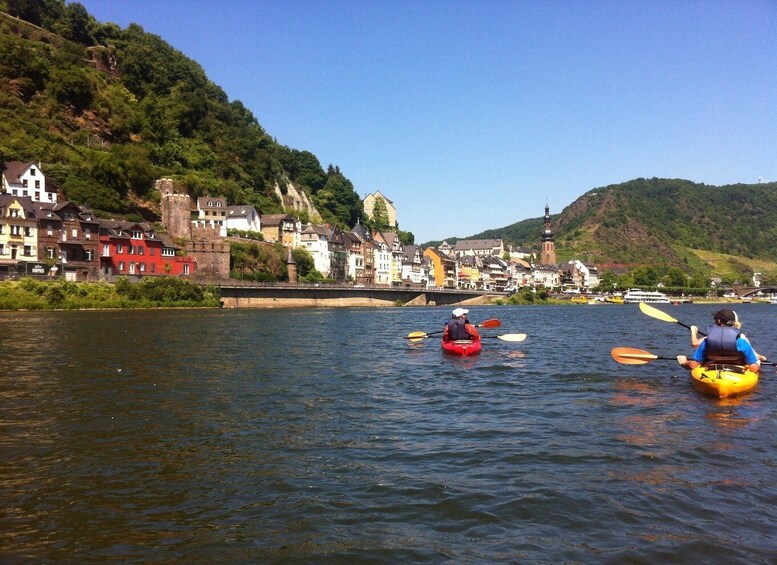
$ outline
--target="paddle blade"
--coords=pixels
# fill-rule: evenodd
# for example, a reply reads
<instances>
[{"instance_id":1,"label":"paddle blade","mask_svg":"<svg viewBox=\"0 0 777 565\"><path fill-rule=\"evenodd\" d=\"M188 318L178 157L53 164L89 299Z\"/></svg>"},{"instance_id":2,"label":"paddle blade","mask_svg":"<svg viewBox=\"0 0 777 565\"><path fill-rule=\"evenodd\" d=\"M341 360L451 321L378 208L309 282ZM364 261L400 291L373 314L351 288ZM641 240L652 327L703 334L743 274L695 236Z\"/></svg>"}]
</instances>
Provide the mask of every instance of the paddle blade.
<instances>
[{"instance_id":1,"label":"paddle blade","mask_svg":"<svg viewBox=\"0 0 777 565\"><path fill-rule=\"evenodd\" d=\"M484 321L476 326L477 327L490 328L496 328L501 326L501 324L500 320L496 319L490 319Z\"/></svg>"},{"instance_id":2,"label":"paddle blade","mask_svg":"<svg viewBox=\"0 0 777 565\"><path fill-rule=\"evenodd\" d=\"M651 317L664 321L673 323L677 323L676 319L662 311L643 302L640 302L639 305L640 310L645 314Z\"/></svg>"},{"instance_id":3,"label":"paddle blade","mask_svg":"<svg viewBox=\"0 0 777 565\"><path fill-rule=\"evenodd\" d=\"M495 336L501 340L511 342L522 342L527 338L527 334L523 333L518 334L506 334Z\"/></svg>"},{"instance_id":4,"label":"paddle blade","mask_svg":"<svg viewBox=\"0 0 777 565\"><path fill-rule=\"evenodd\" d=\"M419 331L415 331L417 332L412 332L406 336L406 339L408 339L412 341L419 341L425 339L429 337L427 333Z\"/></svg>"},{"instance_id":5,"label":"paddle blade","mask_svg":"<svg viewBox=\"0 0 777 565\"><path fill-rule=\"evenodd\" d=\"M658 356L646 351L627 347L616 347L611 350L611 355L615 361L622 364L637 365L645 364L651 361L658 359Z\"/></svg>"}]
</instances>

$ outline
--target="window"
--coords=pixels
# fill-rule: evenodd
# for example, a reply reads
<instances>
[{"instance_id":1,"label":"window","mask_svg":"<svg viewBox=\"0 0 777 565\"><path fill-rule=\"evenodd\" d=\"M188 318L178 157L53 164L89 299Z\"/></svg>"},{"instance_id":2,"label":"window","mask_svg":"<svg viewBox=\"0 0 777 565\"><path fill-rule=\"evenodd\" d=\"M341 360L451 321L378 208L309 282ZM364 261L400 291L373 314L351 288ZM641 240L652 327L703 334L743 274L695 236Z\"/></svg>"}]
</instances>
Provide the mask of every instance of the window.
<instances>
[{"instance_id":1,"label":"window","mask_svg":"<svg viewBox=\"0 0 777 565\"><path fill-rule=\"evenodd\" d=\"M4 255L6 254L5 245L6 244L0 243L0 255Z\"/></svg>"},{"instance_id":2,"label":"window","mask_svg":"<svg viewBox=\"0 0 777 565\"><path fill-rule=\"evenodd\" d=\"M183 274L185 275L189 275L190 273L190 267L188 263L183 265Z\"/></svg>"},{"instance_id":3,"label":"window","mask_svg":"<svg viewBox=\"0 0 777 565\"><path fill-rule=\"evenodd\" d=\"M24 228L24 235L27 237L31 237L33 236L33 232L32 227L26 226Z\"/></svg>"},{"instance_id":4,"label":"window","mask_svg":"<svg viewBox=\"0 0 777 565\"><path fill-rule=\"evenodd\" d=\"M85 239L91 239L91 229L89 228L85 228L84 231Z\"/></svg>"},{"instance_id":5,"label":"window","mask_svg":"<svg viewBox=\"0 0 777 565\"><path fill-rule=\"evenodd\" d=\"M144 255L144 247L142 246L138 246L137 249L138 255Z\"/></svg>"},{"instance_id":6,"label":"window","mask_svg":"<svg viewBox=\"0 0 777 565\"><path fill-rule=\"evenodd\" d=\"M129 274L135 274L136 265L134 262L130 262L129 265Z\"/></svg>"},{"instance_id":7,"label":"window","mask_svg":"<svg viewBox=\"0 0 777 565\"><path fill-rule=\"evenodd\" d=\"M36 170L34 167L30 169L30 174L31 176L35 176L36 174Z\"/></svg>"},{"instance_id":8,"label":"window","mask_svg":"<svg viewBox=\"0 0 777 565\"><path fill-rule=\"evenodd\" d=\"M132 233L132 238L135 239L142 239L142 232L138 230L133 230Z\"/></svg>"},{"instance_id":9,"label":"window","mask_svg":"<svg viewBox=\"0 0 777 565\"><path fill-rule=\"evenodd\" d=\"M17 225L11 225L11 235L20 236L21 234L21 226Z\"/></svg>"},{"instance_id":10,"label":"window","mask_svg":"<svg viewBox=\"0 0 777 565\"><path fill-rule=\"evenodd\" d=\"M40 196L40 192L38 191L36 191L35 195L35 199L36 201L40 201L41 197Z\"/></svg>"},{"instance_id":11,"label":"window","mask_svg":"<svg viewBox=\"0 0 777 565\"><path fill-rule=\"evenodd\" d=\"M54 195L51 193L49 193L48 196L48 200L52 202L54 201Z\"/></svg>"},{"instance_id":12,"label":"window","mask_svg":"<svg viewBox=\"0 0 777 565\"><path fill-rule=\"evenodd\" d=\"M103 245L102 255L105 256L110 256L110 245L106 244Z\"/></svg>"},{"instance_id":13,"label":"window","mask_svg":"<svg viewBox=\"0 0 777 565\"><path fill-rule=\"evenodd\" d=\"M175 256L175 250L174 248L164 247L162 251L162 256Z\"/></svg>"},{"instance_id":14,"label":"window","mask_svg":"<svg viewBox=\"0 0 777 565\"><path fill-rule=\"evenodd\" d=\"M136 249L134 245L128 245L128 254L132 255L136 253Z\"/></svg>"},{"instance_id":15,"label":"window","mask_svg":"<svg viewBox=\"0 0 777 565\"><path fill-rule=\"evenodd\" d=\"M28 185L28 181L27 179L23 179L22 184L23 187L27 187Z\"/></svg>"},{"instance_id":16,"label":"window","mask_svg":"<svg viewBox=\"0 0 777 565\"><path fill-rule=\"evenodd\" d=\"M118 254L122 254L123 252L123 244L121 243L117 243L116 246L116 253Z\"/></svg>"},{"instance_id":17,"label":"window","mask_svg":"<svg viewBox=\"0 0 777 565\"><path fill-rule=\"evenodd\" d=\"M11 209L11 215L9 215L13 218L18 218L19 216L19 210L17 209Z\"/></svg>"},{"instance_id":18,"label":"window","mask_svg":"<svg viewBox=\"0 0 777 565\"><path fill-rule=\"evenodd\" d=\"M46 247L46 252L45 250L46 256L47 258L52 259L55 257L55 252L54 248L50 247Z\"/></svg>"},{"instance_id":19,"label":"window","mask_svg":"<svg viewBox=\"0 0 777 565\"><path fill-rule=\"evenodd\" d=\"M5 234L5 224L0 224L0 235Z\"/></svg>"},{"instance_id":20,"label":"window","mask_svg":"<svg viewBox=\"0 0 777 565\"><path fill-rule=\"evenodd\" d=\"M139 264L140 270L141 274L142 273L146 271L146 263L141 263Z\"/></svg>"},{"instance_id":21,"label":"window","mask_svg":"<svg viewBox=\"0 0 777 565\"><path fill-rule=\"evenodd\" d=\"M87 261L91 261L92 259L92 251L90 250L86 250L85 252L85 256Z\"/></svg>"},{"instance_id":22,"label":"window","mask_svg":"<svg viewBox=\"0 0 777 565\"><path fill-rule=\"evenodd\" d=\"M124 271L125 267L125 263L122 261L121 260L118 264L118 270L120 271Z\"/></svg>"},{"instance_id":23,"label":"window","mask_svg":"<svg viewBox=\"0 0 777 565\"><path fill-rule=\"evenodd\" d=\"M78 237L78 230L75 228L73 228L71 232L72 236L74 239Z\"/></svg>"},{"instance_id":24,"label":"window","mask_svg":"<svg viewBox=\"0 0 777 565\"><path fill-rule=\"evenodd\" d=\"M36 180L35 183L35 188L38 189L40 188L40 180Z\"/></svg>"},{"instance_id":25,"label":"window","mask_svg":"<svg viewBox=\"0 0 777 565\"><path fill-rule=\"evenodd\" d=\"M23 251L24 256L29 257L32 255L32 250L31 246L27 245L25 245Z\"/></svg>"},{"instance_id":26,"label":"window","mask_svg":"<svg viewBox=\"0 0 777 565\"><path fill-rule=\"evenodd\" d=\"M150 265L150 271L151 273L155 273L155 265L156 264L152 263Z\"/></svg>"},{"instance_id":27,"label":"window","mask_svg":"<svg viewBox=\"0 0 777 565\"><path fill-rule=\"evenodd\" d=\"M48 236L52 236L53 234L53 225L49 224L47 227L47 234Z\"/></svg>"},{"instance_id":28,"label":"window","mask_svg":"<svg viewBox=\"0 0 777 565\"><path fill-rule=\"evenodd\" d=\"M149 247L149 252L150 256L155 256L155 254L156 248L152 247L150 249Z\"/></svg>"}]
</instances>

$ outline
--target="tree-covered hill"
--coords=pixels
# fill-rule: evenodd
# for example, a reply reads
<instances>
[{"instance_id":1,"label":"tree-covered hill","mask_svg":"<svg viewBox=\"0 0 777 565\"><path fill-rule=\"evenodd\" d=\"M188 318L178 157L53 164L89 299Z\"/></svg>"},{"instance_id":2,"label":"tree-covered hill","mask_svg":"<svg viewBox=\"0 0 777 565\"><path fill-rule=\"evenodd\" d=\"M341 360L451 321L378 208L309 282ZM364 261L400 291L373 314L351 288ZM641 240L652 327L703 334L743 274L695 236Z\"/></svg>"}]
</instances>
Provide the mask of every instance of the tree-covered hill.
<instances>
[{"instance_id":1,"label":"tree-covered hill","mask_svg":"<svg viewBox=\"0 0 777 565\"><path fill-rule=\"evenodd\" d=\"M297 198L284 198L289 192L304 192L313 206L295 212L304 219L320 220L351 228L362 215L361 198L339 168L330 164L325 170L313 153L290 148L275 142L241 101L231 101L222 89L209 80L201 67L160 38L133 24L122 30L115 24L97 22L81 4L54 0L0 0L0 161L41 161L45 175L71 200L109 214L139 212L159 199L153 192L153 180L172 176L194 197L202 195L224 195L230 203L253 203L264 213L289 212Z\"/></svg>"},{"instance_id":2,"label":"tree-covered hill","mask_svg":"<svg viewBox=\"0 0 777 565\"><path fill-rule=\"evenodd\" d=\"M590 190L557 215L551 216L559 259L576 257L600 264L647 265L677 267L690 274L710 267L700 251L777 263L777 183L741 184L716 187L678 179L640 178L623 183ZM471 238L503 238L507 244L538 246L543 218L536 218L477 234Z\"/></svg>"}]
</instances>

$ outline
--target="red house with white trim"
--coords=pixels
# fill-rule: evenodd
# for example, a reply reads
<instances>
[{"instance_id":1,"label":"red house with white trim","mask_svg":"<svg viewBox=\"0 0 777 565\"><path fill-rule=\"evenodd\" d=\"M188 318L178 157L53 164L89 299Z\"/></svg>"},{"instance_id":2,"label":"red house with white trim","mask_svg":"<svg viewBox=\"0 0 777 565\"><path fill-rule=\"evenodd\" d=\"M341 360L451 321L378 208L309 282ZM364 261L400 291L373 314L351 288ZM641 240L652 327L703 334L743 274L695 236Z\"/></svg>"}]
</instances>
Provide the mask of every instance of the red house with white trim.
<instances>
[{"instance_id":1,"label":"red house with white trim","mask_svg":"<svg viewBox=\"0 0 777 565\"><path fill-rule=\"evenodd\" d=\"M118 276L189 276L196 273L197 263L194 257L176 255L179 249L167 234L158 234L149 224L125 221L99 220L100 266L100 273L107 278Z\"/></svg>"}]
</instances>

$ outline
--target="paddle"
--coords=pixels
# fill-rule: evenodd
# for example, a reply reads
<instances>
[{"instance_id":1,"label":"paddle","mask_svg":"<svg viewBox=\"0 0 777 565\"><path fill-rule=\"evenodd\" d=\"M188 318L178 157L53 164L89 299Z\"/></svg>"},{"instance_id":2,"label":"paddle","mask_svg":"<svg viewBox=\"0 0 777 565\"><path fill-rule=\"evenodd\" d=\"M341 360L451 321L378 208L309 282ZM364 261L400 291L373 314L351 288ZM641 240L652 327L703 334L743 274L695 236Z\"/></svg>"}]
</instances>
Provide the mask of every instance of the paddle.
<instances>
[{"instance_id":1,"label":"paddle","mask_svg":"<svg viewBox=\"0 0 777 565\"><path fill-rule=\"evenodd\" d=\"M676 357L663 357L657 356L647 351L628 347L616 347L611 350L611 355L615 361L622 364L637 365L642 365L654 360L676 360Z\"/></svg>"},{"instance_id":2,"label":"paddle","mask_svg":"<svg viewBox=\"0 0 777 565\"><path fill-rule=\"evenodd\" d=\"M640 365L648 363L654 360L672 360L677 361L676 357L664 357L655 355L647 351L628 347L616 347L611 350L611 355L615 361L622 364L635 365ZM775 362L762 361L760 365L765 365L774 366Z\"/></svg>"},{"instance_id":3,"label":"paddle","mask_svg":"<svg viewBox=\"0 0 777 565\"><path fill-rule=\"evenodd\" d=\"M435 335L442 334L445 330L438 330L440 331L428 332L424 332L420 331L412 332L407 335L405 339L418 340L424 339L430 336ZM475 326L477 328L496 328L501 326L500 320L496 319L489 319Z\"/></svg>"},{"instance_id":4,"label":"paddle","mask_svg":"<svg viewBox=\"0 0 777 565\"><path fill-rule=\"evenodd\" d=\"M676 319L662 311L643 302L639 302L639 309L645 314L651 317L664 321L678 324L690 330L690 326ZM697 331L698 335L706 336L707 334L701 331Z\"/></svg>"},{"instance_id":5,"label":"paddle","mask_svg":"<svg viewBox=\"0 0 777 565\"><path fill-rule=\"evenodd\" d=\"M506 334L494 336L481 336L481 338L485 337L490 338L494 338L499 339L503 341L514 342L522 342L527 338L527 334L523 333L519 333L517 334Z\"/></svg>"}]
</instances>

